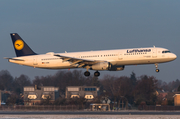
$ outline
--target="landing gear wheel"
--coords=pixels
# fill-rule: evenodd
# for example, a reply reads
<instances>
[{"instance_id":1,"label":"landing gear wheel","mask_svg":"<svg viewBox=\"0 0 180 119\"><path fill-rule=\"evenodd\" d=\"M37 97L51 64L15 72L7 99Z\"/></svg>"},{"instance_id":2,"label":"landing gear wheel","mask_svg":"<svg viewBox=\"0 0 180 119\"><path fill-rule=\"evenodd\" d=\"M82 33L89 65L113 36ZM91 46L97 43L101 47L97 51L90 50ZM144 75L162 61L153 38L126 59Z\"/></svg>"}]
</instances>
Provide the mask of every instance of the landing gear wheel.
<instances>
[{"instance_id":1,"label":"landing gear wheel","mask_svg":"<svg viewBox=\"0 0 180 119\"><path fill-rule=\"evenodd\" d=\"M158 73L159 72L158 65L159 64L155 63L156 70L154 70Z\"/></svg>"},{"instance_id":2,"label":"landing gear wheel","mask_svg":"<svg viewBox=\"0 0 180 119\"><path fill-rule=\"evenodd\" d=\"M84 72L85 77L86 76L90 76L90 72L89 71L85 71L87 72Z\"/></svg>"},{"instance_id":3,"label":"landing gear wheel","mask_svg":"<svg viewBox=\"0 0 180 119\"><path fill-rule=\"evenodd\" d=\"M100 76L100 74L97 70L94 74L95 78L96 77Z\"/></svg>"},{"instance_id":4,"label":"landing gear wheel","mask_svg":"<svg viewBox=\"0 0 180 119\"><path fill-rule=\"evenodd\" d=\"M158 73L160 70L158 69L154 70Z\"/></svg>"}]
</instances>

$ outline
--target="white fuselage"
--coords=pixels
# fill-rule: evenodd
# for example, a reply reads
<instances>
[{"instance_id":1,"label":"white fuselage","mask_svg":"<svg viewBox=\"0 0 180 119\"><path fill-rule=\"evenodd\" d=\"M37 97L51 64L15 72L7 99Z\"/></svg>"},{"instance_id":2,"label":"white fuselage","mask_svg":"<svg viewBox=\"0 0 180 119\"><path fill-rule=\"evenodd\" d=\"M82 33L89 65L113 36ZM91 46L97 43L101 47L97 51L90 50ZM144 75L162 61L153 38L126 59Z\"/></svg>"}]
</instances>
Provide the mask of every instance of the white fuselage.
<instances>
[{"instance_id":1,"label":"white fuselage","mask_svg":"<svg viewBox=\"0 0 180 119\"><path fill-rule=\"evenodd\" d=\"M166 49L164 48L153 47L149 47L147 48L141 48L123 49L111 50L93 51L81 52L61 53L55 53L56 54L69 57L72 57L85 60L89 60L104 61L109 62L113 65L115 66L130 65L150 64L151 64L168 62L173 60L176 59L177 56L175 54L171 53ZM51 69L62 69L75 68L79 67L77 65L79 64L72 64L71 62L62 60L62 58L60 57L54 56L54 53L47 53L47 54L34 55L19 57L12 58L15 59L23 59L24 61L13 60L9 59L9 62L16 63L22 65L30 66L33 67Z\"/></svg>"}]
</instances>

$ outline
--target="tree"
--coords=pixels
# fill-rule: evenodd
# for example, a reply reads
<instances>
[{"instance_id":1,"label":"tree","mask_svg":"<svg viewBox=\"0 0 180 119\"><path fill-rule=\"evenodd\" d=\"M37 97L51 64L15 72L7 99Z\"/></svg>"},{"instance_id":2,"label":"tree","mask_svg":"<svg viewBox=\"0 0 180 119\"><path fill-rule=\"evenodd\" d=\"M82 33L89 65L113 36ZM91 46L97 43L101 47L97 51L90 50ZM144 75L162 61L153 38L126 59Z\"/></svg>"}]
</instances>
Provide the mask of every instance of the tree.
<instances>
[{"instance_id":1,"label":"tree","mask_svg":"<svg viewBox=\"0 0 180 119\"><path fill-rule=\"evenodd\" d=\"M154 77L153 76L149 77L146 75L144 75L139 78L141 79L137 81L137 84L134 90L136 104L140 104L141 101L146 101L146 103L151 104L155 104L156 98L155 92L157 88L157 79Z\"/></svg>"},{"instance_id":2,"label":"tree","mask_svg":"<svg viewBox=\"0 0 180 119\"><path fill-rule=\"evenodd\" d=\"M180 91L180 86L179 84L177 91Z\"/></svg>"},{"instance_id":3,"label":"tree","mask_svg":"<svg viewBox=\"0 0 180 119\"><path fill-rule=\"evenodd\" d=\"M131 75L130 74L130 79L133 85L136 85L136 80L137 82L136 75L133 71Z\"/></svg>"},{"instance_id":4,"label":"tree","mask_svg":"<svg viewBox=\"0 0 180 119\"><path fill-rule=\"evenodd\" d=\"M100 85L100 81L99 83L98 77L92 76L94 77L91 76L83 78L85 79L84 84L84 85L89 86L95 86L99 87Z\"/></svg>"},{"instance_id":5,"label":"tree","mask_svg":"<svg viewBox=\"0 0 180 119\"><path fill-rule=\"evenodd\" d=\"M33 85L35 85L40 86L42 83L42 81L40 77L39 76L35 76L35 79L33 81Z\"/></svg>"},{"instance_id":6,"label":"tree","mask_svg":"<svg viewBox=\"0 0 180 119\"><path fill-rule=\"evenodd\" d=\"M18 104L20 100L18 99L20 99L19 95L18 95L14 93L10 95L6 101L7 106L8 105L11 105Z\"/></svg>"},{"instance_id":7,"label":"tree","mask_svg":"<svg viewBox=\"0 0 180 119\"><path fill-rule=\"evenodd\" d=\"M3 90L9 90L7 91L12 90L13 77L11 75L7 70L3 70L1 71L0 72L0 89Z\"/></svg>"},{"instance_id":8,"label":"tree","mask_svg":"<svg viewBox=\"0 0 180 119\"><path fill-rule=\"evenodd\" d=\"M15 92L19 94L23 92L23 87L26 86L30 86L31 84L31 82L28 76L21 74L23 75L19 75L21 76L15 78L13 84L14 86L13 87Z\"/></svg>"},{"instance_id":9,"label":"tree","mask_svg":"<svg viewBox=\"0 0 180 119\"><path fill-rule=\"evenodd\" d=\"M115 106L115 102L118 102L117 106L119 107L120 105L120 101L125 101L134 99L131 97L133 88L133 84L132 80L128 77L124 76L117 78L119 77L115 77L108 75L107 74L101 82L103 87L103 90L105 90L106 95L109 95L112 101L113 99L114 101L113 107Z\"/></svg>"}]
</instances>

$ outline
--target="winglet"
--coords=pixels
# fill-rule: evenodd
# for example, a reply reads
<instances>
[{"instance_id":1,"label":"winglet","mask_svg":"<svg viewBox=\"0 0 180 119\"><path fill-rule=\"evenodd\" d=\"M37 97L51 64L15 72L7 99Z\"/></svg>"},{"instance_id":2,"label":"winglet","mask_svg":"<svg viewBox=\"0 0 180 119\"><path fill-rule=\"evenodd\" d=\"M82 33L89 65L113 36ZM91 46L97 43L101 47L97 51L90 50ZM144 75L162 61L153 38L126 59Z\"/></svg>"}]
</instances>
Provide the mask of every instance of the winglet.
<instances>
[{"instance_id":1,"label":"winglet","mask_svg":"<svg viewBox=\"0 0 180 119\"><path fill-rule=\"evenodd\" d=\"M37 55L23 40L17 33L12 33L10 34L12 39L13 44L16 54L17 57L24 56L33 55Z\"/></svg>"}]
</instances>

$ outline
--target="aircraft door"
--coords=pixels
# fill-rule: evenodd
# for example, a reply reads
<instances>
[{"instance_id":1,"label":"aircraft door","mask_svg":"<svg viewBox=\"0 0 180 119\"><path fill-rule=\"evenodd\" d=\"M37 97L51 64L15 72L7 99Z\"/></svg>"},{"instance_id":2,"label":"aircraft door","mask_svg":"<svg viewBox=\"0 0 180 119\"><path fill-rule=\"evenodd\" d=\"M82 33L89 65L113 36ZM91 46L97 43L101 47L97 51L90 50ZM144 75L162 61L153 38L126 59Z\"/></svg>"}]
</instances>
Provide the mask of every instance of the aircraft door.
<instances>
[{"instance_id":1,"label":"aircraft door","mask_svg":"<svg viewBox=\"0 0 180 119\"><path fill-rule=\"evenodd\" d=\"M152 50L152 56L153 58L157 57L157 49L155 48L153 49Z\"/></svg>"},{"instance_id":2,"label":"aircraft door","mask_svg":"<svg viewBox=\"0 0 180 119\"><path fill-rule=\"evenodd\" d=\"M37 57L33 57L33 65L38 65L37 61Z\"/></svg>"},{"instance_id":3,"label":"aircraft door","mask_svg":"<svg viewBox=\"0 0 180 119\"><path fill-rule=\"evenodd\" d=\"M123 54L124 53L120 52L118 54L118 59L121 60L123 59Z\"/></svg>"},{"instance_id":4,"label":"aircraft door","mask_svg":"<svg viewBox=\"0 0 180 119\"><path fill-rule=\"evenodd\" d=\"M81 55L79 54L75 57L77 58L81 58Z\"/></svg>"}]
</instances>

